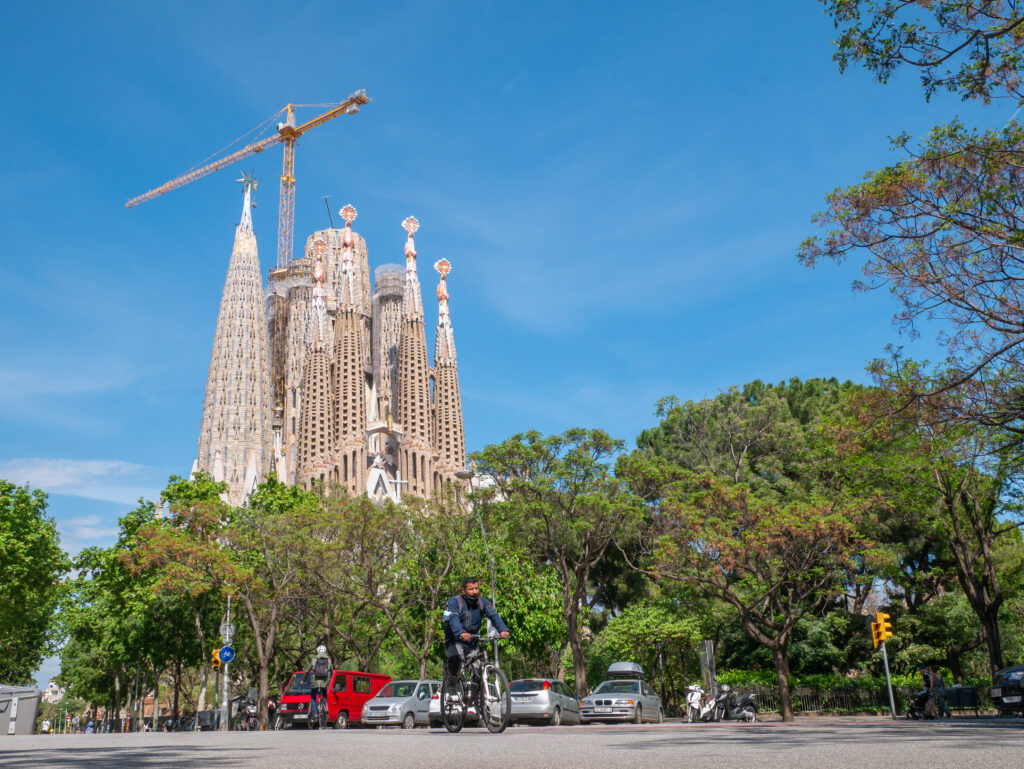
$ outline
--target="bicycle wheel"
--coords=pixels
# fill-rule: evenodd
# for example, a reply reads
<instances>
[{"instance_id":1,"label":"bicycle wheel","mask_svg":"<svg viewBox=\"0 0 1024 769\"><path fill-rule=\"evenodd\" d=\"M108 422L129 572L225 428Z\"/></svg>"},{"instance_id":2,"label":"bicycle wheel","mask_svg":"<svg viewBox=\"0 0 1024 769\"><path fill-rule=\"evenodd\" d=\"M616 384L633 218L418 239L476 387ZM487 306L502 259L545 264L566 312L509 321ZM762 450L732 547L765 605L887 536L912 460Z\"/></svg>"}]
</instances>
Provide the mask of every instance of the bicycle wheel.
<instances>
[{"instance_id":1,"label":"bicycle wheel","mask_svg":"<svg viewBox=\"0 0 1024 769\"><path fill-rule=\"evenodd\" d=\"M486 664L482 672L482 685L478 696L480 717L487 729L492 733L502 733L507 727L510 719L511 707L511 695L508 681L503 671L491 664Z\"/></svg>"},{"instance_id":2,"label":"bicycle wheel","mask_svg":"<svg viewBox=\"0 0 1024 769\"><path fill-rule=\"evenodd\" d=\"M467 706L465 700L463 682L461 678L451 678L446 675L440 698L440 707L442 721L448 732L455 733L461 730L465 722L466 710Z\"/></svg>"},{"instance_id":3,"label":"bicycle wheel","mask_svg":"<svg viewBox=\"0 0 1024 769\"><path fill-rule=\"evenodd\" d=\"M329 722L329 712L326 699L321 697L318 709L318 717L321 729L327 729Z\"/></svg>"}]
</instances>

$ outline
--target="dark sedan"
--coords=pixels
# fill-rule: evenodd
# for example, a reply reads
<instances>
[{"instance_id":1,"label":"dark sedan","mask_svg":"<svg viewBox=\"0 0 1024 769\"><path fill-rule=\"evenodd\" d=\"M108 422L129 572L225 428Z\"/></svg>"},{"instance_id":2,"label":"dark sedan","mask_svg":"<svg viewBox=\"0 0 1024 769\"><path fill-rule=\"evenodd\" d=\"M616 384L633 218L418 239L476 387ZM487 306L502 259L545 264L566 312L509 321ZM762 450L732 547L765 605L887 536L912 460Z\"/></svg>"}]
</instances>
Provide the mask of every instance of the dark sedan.
<instances>
[{"instance_id":1,"label":"dark sedan","mask_svg":"<svg viewBox=\"0 0 1024 769\"><path fill-rule=\"evenodd\" d=\"M996 673L993 677L993 686L989 692L994 706L1002 712L1021 712L1024 716L1024 673L1024 664L1011 668L1007 668Z\"/></svg>"}]
</instances>

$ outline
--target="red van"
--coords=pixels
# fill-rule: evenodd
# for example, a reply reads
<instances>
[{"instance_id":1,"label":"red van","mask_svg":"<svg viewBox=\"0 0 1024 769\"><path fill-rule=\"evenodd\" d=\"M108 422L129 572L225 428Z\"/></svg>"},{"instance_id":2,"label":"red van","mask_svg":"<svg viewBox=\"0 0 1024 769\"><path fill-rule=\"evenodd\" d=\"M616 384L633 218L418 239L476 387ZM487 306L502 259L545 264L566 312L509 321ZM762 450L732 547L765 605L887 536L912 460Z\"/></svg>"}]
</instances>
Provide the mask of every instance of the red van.
<instances>
[{"instance_id":1,"label":"red van","mask_svg":"<svg viewBox=\"0 0 1024 769\"><path fill-rule=\"evenodd\" d=\"M391 680L390 676L372 673L341 670L334 670L327 688L327 698L329 721L339 730L351 724L360 724L363 704L373 697ZM305 724L308 720L312 673L301 671L292 674L281 698L275 728L284 728L297 724Z\"/></svg>"}]
</instances>

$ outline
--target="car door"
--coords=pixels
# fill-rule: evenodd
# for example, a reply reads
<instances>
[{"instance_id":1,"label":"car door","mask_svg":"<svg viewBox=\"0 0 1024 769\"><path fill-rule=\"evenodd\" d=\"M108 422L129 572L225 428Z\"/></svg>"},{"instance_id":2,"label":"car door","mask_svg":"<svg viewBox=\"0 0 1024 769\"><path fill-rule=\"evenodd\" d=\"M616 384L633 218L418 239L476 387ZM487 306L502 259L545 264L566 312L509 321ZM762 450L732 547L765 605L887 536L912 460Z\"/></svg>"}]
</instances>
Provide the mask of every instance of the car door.
<instances>
[{"instance_id":1,"label":"car door","mask_svg":"<svg viewBox=\"0 0 1024 769\"><path fill-rule=\"evenodd\" d=\"M417 686L413 694L413 709L416 723L423 724L428 722L429 718L429 703L432 692L429 684L425 682L421 682Z\"/></svg>"},{"instance_id":2,"label":"car door","mask_svg":"<svg viewBox=\"0 0 1024 769\"><path fill-rule=\"evenodd\" d=\"M335 672L333 681L329 689L328 698L329 713L332 719L336 719L338 712L342 709L343 701L347 694L348 688L348 679L346 674L342 672Z\"/></svg>"},{"instance_id":3,"label":"car door","mask_svg":"<svg viewBox=\"0 0 1024 769\"><path fill-rule=\"evenodd\" d=\"M660 706L660 699L656 693L650 685L645 682L641 684L644 696L644 714L650 720L657 720L657 716Z\"/></svg>"},{"instance_id":4,"label":"car door","mask_svg":"<svg viewBox=\"0 0 1024 769\"><path fill-rule=\"evenodd\" d=\"M574 692L563 682L557 682L564 702L563 712L569 715L568 721L576 724L580 724L580 710L579 701L576 697Z\"/></svg>"}]
</instances>

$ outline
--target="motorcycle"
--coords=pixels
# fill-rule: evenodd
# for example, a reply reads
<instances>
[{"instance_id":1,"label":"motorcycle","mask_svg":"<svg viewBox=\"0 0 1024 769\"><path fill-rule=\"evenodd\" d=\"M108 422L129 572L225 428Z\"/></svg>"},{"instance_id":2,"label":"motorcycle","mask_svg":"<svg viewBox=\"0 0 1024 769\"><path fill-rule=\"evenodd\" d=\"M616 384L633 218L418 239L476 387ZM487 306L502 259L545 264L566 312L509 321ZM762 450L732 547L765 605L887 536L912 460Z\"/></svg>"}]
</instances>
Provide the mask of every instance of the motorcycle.
<instances>
[{"instance_id":1,"label":"motorcycle","mask_svg":"<svg viewBox=\"0 0 1024 769\"><path fill-rule=\"evenodd\" d=\"M716 720L740 720L750 723L755 723L757 716L757 707L755 701L756 694L752 693L736 695L728 685L722 684L719 693L715 698L717 714Z\"/></svg>"},{"instance_id":2,"label":"motorcycle","mask_svg":"<svg viewBox=\"0 0 1024 769\"><path fill-rule=\"evenodd\" d=\"M253 700L247 700L243 706L241 724L242 729L248 731L254 731L258 729L258 714L257 703Z\"/></svg>"},{"instance_id":3,"label":"motorcycle","mask_svg":"<svg viewBox=\"0 0 1024 769\"><path fill-rule=\"evenodd\" d=\"M687 695L686 694L687 707L686 712L687 722L704 721L715 721L719 720L716 697L710 693L706 694L700 684L695 684L686 687Z\"/></svg>"}]
</instances>

